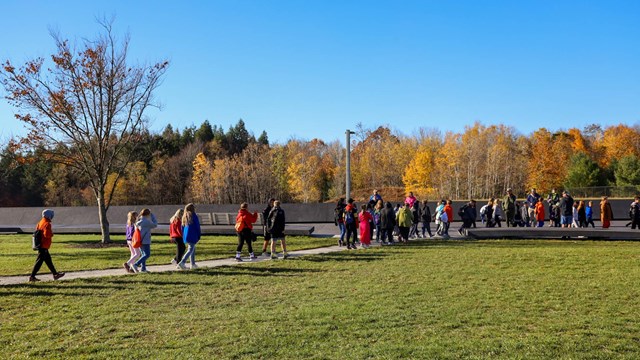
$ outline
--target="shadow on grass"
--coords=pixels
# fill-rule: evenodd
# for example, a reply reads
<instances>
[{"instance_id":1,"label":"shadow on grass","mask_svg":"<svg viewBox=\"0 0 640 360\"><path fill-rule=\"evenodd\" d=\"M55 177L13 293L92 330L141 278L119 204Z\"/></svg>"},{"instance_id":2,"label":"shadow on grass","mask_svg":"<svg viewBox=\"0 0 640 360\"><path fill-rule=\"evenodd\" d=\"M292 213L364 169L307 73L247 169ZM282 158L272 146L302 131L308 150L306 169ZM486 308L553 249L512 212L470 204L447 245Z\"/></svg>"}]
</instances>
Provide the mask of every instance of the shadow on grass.
<instances>
[{"instance_id":1,"label":"shadow on grass","mask_svg":"<svg viewBox=\"0 0 640 360\"><path fill-rule=\"evenodd\" d=\"M196 277L239 276L264 277L292 277L303 276L307 273L313 273L324 272L323 270L309 269L300 269L281 267L248 267L226 266L211 268L202 268L195 270L176 272L160 272L147 275L143 274L125 277L123 278L101 279L102 282L107 282L111 284L130 285L134 284L158 286L183 286L201 282L194 277ZM104 288L111 288L107 286Z\"/></svg>"},{"instance_id":2,"label":"shadow on grass","mask_svg":"<svg viewBox=\"0 0 640 360\"><path fill-rule=\"evenodd\" d=\"M380 260L390 255L388 254L378 252L374 253L367 253L360 251L357 252L348 252L332 253L317 255L313 255L304 257L303 261L318 262L336 261L339 262L368 262Z\"/></svg>"},{"instance_id":3,"label":"shadow on grass","mask_svg":"<svg viewBox=\"0 0 640 360\"><path fill-rule=\"evenodd\" d=\"M70 296L74 297L87 296L91 294L86 292L71 292L66 290L87 290L91 291L100 290L121 290L128 289L124 286L116 286L93 284L81 284L65 282L58 282L54 283L48 282L47 283L23 284L4 287L9 291L0 290L0 297L7 296L25 296L29 297L34 296Z\"/></svg>"}]
</instances>

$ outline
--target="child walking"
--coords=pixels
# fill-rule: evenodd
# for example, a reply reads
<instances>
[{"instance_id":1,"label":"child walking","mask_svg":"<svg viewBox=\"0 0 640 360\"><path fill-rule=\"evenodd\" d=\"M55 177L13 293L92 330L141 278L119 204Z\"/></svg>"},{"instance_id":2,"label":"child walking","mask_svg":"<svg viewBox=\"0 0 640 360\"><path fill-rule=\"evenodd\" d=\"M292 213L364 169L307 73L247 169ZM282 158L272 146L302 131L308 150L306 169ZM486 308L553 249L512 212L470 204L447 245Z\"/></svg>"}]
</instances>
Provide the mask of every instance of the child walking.
<instances>
[{"instance_id":1,"label":"child walking","mask_svg":"<svg viewBox=\"0 0 640 360\"><path fill-rule=\"evenodd\" d=\"M132 265L139 257L141 253L139 248L134 248L132 245L132 240L133 234L135 230L135 222L138 214L132 211L127 214L126 233L126 237L127 245L130 251L130 259L123 264L124 269L129 273L135 272Z\"/></svg>"},{"instance_id":2,"label":"child walking","mask_svg":"<svg viewBox=\"0 0 640 360\"><path fill-rule=\"evenodd\" d=\"M191 269L196 269L197 267L195 260L195 253L196 245L200 239L201 235L201 230L198 216L197 216L194 205L190 203L185 206L184 213L182 218L183 230L183 242L188 245L187 251L177 265L177 267L184 270L187 259L189 259Z\"/></svg>"},{"instance_id":3,"label":"child walking","mask_svg":"<svg viewBox=\"0 0 640 360\"><path fill-rule=\"evenodd\" d=\"M370 247L371 241L371 222L373 219L372 215L369 212L367 208L368 205L362 205L360 214L358 215L359 219L360 235L360 242L362 247L366 249Z\"/></svg>"},{"instance_id":4,"label":"child walking","mask_svg":"<svg viewBox=\"0 0 640 360\"><path fill-rule=\"evenodd\" d=\"M170 236L171 242L176 244L176 255L171 261L172 265L177 265L181 260L184 254L185 250L185 245L183 239L183 227L182 225L183 209L178 209L174 215L170 220Z\"/></svg>"},{"instance_id":5,"label":"child walking","mask_svg":"<svg viewBox=\"0 0 640 360\"><path fill-rule=\"evenodd\" d=\"M155 216L149 209L145 208L140 213L140 215L135 225L141 234L141 256L133 265L132 270L138 272L147 273L146 262L151 254L151 230L157 227L158 224ZM137 269L141 266L140 270Z\"/></svg>"}]
</instances>

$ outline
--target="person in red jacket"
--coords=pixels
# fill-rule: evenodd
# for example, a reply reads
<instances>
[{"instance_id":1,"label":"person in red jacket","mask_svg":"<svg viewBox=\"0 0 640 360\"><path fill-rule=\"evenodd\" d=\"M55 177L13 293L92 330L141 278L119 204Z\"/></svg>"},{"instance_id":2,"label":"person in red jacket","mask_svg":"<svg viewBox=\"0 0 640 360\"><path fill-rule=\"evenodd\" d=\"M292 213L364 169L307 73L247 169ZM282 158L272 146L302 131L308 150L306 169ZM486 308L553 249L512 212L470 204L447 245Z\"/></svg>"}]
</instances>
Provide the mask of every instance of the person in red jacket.
<instances>
[{"instance_id":1,"label":"person in red jacket","mask_svg":"<svg viewBox=\"0 0 640 360\"><path fill-rule=\"evenodd\" d=\"M53 275L54 281L64 276L65 272L57 272L54 266L50 255L48 251L52 243L53 232L52 231L51 222L54 216L54 210L47 209L42 212L42 218L36 227L36 230L40 230L42 233L41 240L41 244L38 250L38 255L30 277L28 282L33 282L40 281L36 276L41 267L43 262L47 265Z\"/></svg>"},{"instance_id":2,"label":"person in red jacket","mask_svg":"<svg viewBox=\"0 0 640 360\"><path fill-rule=\"evenodd\" d=\"M258 212L249 212L247 203L242 203L236 219L236 229L238 236L238 244L236 252L236 261L242 262L241 253L244 244L246 241L249 251L251 260L258 259L254 254L252 247L252 242L254 238L253 230L253 225L258 219Z\"/></svg>"},{"instance_id":3,"label":"person in red jacket","mask_svg":"<svg viewBox=\"0 0 640 360\"><path fill-rule=\"evenodd\" d=\"M170 220L170 242L176 244L176 256L171 260L171 264L176 265L181 261L183 256L185 252L185 245L183 241L183 235L182 218L184 213L183 209L178 209L174 215Z\"/></svg>"}]
</instances>

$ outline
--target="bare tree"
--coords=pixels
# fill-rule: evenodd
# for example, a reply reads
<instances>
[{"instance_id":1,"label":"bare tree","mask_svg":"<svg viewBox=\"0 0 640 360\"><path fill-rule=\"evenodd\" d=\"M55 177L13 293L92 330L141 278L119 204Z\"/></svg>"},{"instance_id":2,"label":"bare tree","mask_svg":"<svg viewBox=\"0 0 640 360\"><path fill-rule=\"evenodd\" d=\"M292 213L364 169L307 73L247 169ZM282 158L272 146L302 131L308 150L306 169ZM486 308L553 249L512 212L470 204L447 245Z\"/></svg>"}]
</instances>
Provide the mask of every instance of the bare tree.
<instances>
[{"instance_id":1,"label":"bare tree","mask_svg":"<svg viewBox=\"0 0 640 360\"><path fill-rule=\"evenodd\" d=\"M44 65L43 57L28 61L18 69L7 60L0 71L0 79L7 93L6 98L20 112L14 116L25 124L30 133L21 142L27 145L44 142L51 151L51 159L77 169L88 181L97 201L103 242L110 242L109 225L107 214L114 188L135 151L140 132L146 128L145 110L154 105L152 96L168 66L167 60L153 64L131 65L127 62L129 42L128 35L119 41L114 35L111 22L102 21L103 32L94 40L82 40L78 51L56 33L51 33L58 51L51 56L52 64ZM115 174L116 181L107 182L109 174Z\"/></svg>"}]
</instances>

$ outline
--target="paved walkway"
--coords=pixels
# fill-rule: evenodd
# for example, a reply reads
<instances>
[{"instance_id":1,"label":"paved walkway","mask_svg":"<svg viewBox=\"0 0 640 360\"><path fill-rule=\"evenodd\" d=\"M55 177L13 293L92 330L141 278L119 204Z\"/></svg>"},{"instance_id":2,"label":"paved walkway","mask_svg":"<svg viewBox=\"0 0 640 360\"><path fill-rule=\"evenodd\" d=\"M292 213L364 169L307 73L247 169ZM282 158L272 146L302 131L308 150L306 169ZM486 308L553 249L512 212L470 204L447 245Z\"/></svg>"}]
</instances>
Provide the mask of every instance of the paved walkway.
<instances>
[{"instance_id":1,"label":"paved walkway","mask_svg":"<svg viewBox=\"0 0 640 360\"><path fill-rule=\"evenodd\" d=\"M98 278L112 276L139 276L144 274L130 274L125 272L123 268L85 271L66 272L65 276L57 281L64 281L76 279ZM247 258L243 258L244 262L238 262L233 258L228 258L215 260L197 261L198 268L209 268L267 261L271 261L270 257L260 257L254 261ZM327 247L294 251L289 252L291 258L299 257L309 255L316 255L337 252L346 250L345 247L332 246ZM0 286L13 285L28 283L28 276L12 276L0 277ZM176 265L159 265L147 266L147 271L153 272L184 271L176 269ZM53 281L51 274L42 274L37 277L43 282ZM283 260L281 254L278 260Z\"/></svg>"}]
</instances>

